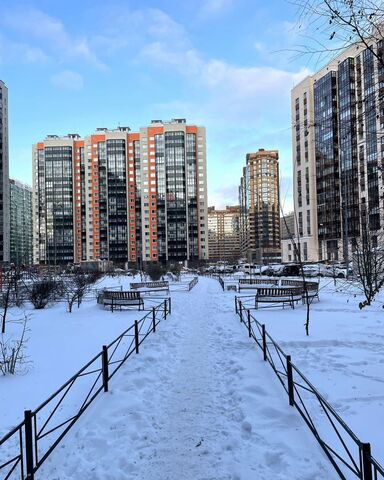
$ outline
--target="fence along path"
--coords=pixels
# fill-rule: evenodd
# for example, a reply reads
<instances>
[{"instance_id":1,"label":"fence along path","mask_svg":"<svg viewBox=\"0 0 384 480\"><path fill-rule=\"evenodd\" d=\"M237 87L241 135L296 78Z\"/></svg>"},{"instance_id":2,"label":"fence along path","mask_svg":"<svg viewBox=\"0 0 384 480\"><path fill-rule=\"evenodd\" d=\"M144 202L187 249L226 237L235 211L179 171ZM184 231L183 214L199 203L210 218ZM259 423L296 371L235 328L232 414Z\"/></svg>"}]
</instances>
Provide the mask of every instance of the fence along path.
<instances>
[{"instance_id":1,"label":"fence along path","mask_svg":"<svg viewBox=\"0 0 384 480\"><path fill-rule=\"evenodd\" d=\"M102 392L107 393L111 379L132 355L139 353L141 345L151 333L155 333L160 321L165 320L171 311L171 299L165 299L160 303L147 307L145 315L137 320L120 335L107 345L103 346L101 351L90 360L55 392L33 411L29 410L24 412L24 420L7 434L0 439L0 479L5 480L11 479L32 480L36 478L48 478L41 474L40 468L48 460L65 436L75 427L81 416Z\"/></svg>"},{"instance_id":2,"label":"fence along path","mask_svg":"<svg viewBox=\"0 0 384 480\"><path fill-rule=\"evenodd\" d=\"M134 356L111 385L108 399L94 405L92 414L81 419L76 433L70 433L62 448L56 450L42 467L41 478L79 478L86 480L102 478L192 480L207 478L218 480L284 479L297 477L297 472L302 472L303 478L335 478L327 460L304 426L301 418L288 407L278 382L271 376L238 322L234 321L233 298L226 304L218 282L202 278L190 293L173 295L172 314L167 321L159 324L156 334L149 336L139 356Z\"/></svg>"}]
</instances>

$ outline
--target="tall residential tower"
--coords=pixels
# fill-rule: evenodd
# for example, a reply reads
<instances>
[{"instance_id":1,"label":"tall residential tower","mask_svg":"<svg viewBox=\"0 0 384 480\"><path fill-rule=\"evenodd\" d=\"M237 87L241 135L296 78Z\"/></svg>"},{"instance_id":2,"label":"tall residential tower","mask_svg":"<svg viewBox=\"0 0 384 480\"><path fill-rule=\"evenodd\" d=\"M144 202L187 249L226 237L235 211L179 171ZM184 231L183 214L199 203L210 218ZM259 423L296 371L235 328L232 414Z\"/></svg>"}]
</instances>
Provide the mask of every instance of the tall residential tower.
<instances>
[{"instance_id":1,"label":"tall residential tower","mask_svg":"<svg viewBox=\"0 0 384 480\"><path fill-rule=\"evenodd\" d=\"M281 261L280 237L279 192L279 174L278 151L274 150L268 151L260 148L257 152L246 154L246 165L243 170L243 175L240 181L239 193L240 211L240 230L242 254L251 262L267 264L273 262Z\"/></svg>"},{"instance_id":2,"label":"tall residential tower","mask_svg":"<svg viewBox=\"0 0 384 480\"><path fill-rule=\"evenodd\" d=\"M0 265L5 262L9 262L10 240L9 233L10 227L9 210L10 206L9 201L9 161L8 138L8 90L4 83L0 79Z\"/></svg>"},{"instance_id":3,"label":"tall residential tower","mask_svg":"<svg viewBox=\"0 0 384 480\"><path fill-rule=\"evenodd\" d=\"M81 140L76 134L65 137L50 136L34 146L33 161L34 215L35 221L34 244L35 262L49 264L79 262L86 260L108 260L122 266L125 262L170 261L208 259L207 196L205 128L186 124L185 119L175 119L169 122L155 121L138 132L131 132L128 127L120 127L115 130L100 128L93 134Z\"/></svg>"},{"instance_id":4,"label":"tall residential tower","mask_svg":"<svg viewBox=\"0 0 384 480\"><path fill-rule=\"evenodd\" d=\"M360 44L356 44L347 49L314 75L306 78L292 90L293 163L294 167L294 204L296 219L296 237L300 239L301 251L307 251L304 260L312 261L348 259L350 251L361 235L362 229L368 228L375 239L384 223L384 211L381 193L383 188L384 144L384 69L383 58L384 42L368 41L370 48Z\"/></svg>"}]
</instances>

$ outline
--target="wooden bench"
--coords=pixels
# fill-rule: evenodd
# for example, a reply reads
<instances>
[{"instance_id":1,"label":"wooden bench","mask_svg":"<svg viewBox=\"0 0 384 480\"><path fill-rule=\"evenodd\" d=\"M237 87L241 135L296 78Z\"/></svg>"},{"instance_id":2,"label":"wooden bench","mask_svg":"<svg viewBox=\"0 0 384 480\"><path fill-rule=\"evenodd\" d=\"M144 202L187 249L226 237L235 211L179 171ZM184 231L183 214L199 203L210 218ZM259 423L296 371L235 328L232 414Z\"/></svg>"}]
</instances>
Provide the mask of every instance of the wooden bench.
<instances>
[{"instance_id":1,"label":"wooden bench","mask_svg":"<svg viewBox=\"0 0 384 480\"><path fill-rule=\"evenodd\" d=\"M255 297L255 308L257 309L259 303L282 303L284 308L285 304L290 305L294 310L294 303L302 300L302 287L295 287L287 288L281 287L273 288L275 287L267 288L262 288L258 288Z\"/></svg>"},{"instance_id":2,"label":"wooden bench","mask_svg":"<svg viewBox=\"0 0 384 480\"><path fill-rule=\"evenodd\" d=\"M248 279L244 279L240 278L239 281L239 291L243 289L253 289L257 288L257 285L276 285L276 287L279 283L279 279L272 279L268 278L262 279L263 278L253 279L255 278Z\"/></svg>"},{"instance_id":3,"label":"wooden bench","mask_svg":"<svg viewBox=\"0 0 384 480\"><path fill-rule=\"evenodd\" d=\"M112 313L116 307L122 308L124 306L128 307L131 306L138 306L138 310L144 310L144 302L141 296L140 292L124 291L105 291L101 294L102 296L101 302L105 308L105 306L110 306Z\"/></svg>"},{"instance_id":4,"label":"wooden bench","mask_svg":"<svg viewBox=\"0 0 384 480\"><path fill-rule=\"evenodd\" d=\"M306 288L307 292L306 293L303 289L303 294L302 301L303 299L303 304L306 303L307 297L309 301L312 299L317 298L318 302L319 300L319 283L317 282L306 282Z\"/></svg>"},{"instance_id":5,"label":"wooden bench","mask_svg":"<svg viewBox=\"0 0 384 480\"><path fill-rule=\"evenodd\" d=\"M308 295L308 300L316 298L319 300L319 283L317 282L306 281L305 284L307 292L305 292L304 287L304 280L295 280L281 279L281 286L293 286L302 288L302 300L305 304Z\"/></svg>"},{"instance_id":6,"label":"wooden bench","mask_svg":"<svg viewBox=\"0 0 384 480\"><path fill-rule=\"evenodd\" d=\"M144 282L132 283L130 284L130 288L134 290L141 289L145 289L143 288L149 289L149 293L151 291L165 291L169 294L169 282L167 281L155 281L151 282Z\"/></svg>"}]
</instances>

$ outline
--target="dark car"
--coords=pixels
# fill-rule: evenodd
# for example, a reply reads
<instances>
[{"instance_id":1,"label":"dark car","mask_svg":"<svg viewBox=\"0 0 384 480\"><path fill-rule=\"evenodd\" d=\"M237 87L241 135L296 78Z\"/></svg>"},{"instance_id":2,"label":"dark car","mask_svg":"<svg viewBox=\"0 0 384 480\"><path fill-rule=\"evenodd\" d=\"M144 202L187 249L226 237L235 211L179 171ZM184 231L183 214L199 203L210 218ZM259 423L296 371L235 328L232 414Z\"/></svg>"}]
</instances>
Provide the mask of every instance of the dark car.
<instances>
[{"instance_id":1,"label":"dark car","mask_svg":"<svg viewBox=\"0 0 384 480\"><path fill-rule=\"evenodd\" d=\"M281 268L277 275L280 276L300 276L301 272L300 271L300 266L298 265L286 265Z\"/></svg>"}]
</instances>

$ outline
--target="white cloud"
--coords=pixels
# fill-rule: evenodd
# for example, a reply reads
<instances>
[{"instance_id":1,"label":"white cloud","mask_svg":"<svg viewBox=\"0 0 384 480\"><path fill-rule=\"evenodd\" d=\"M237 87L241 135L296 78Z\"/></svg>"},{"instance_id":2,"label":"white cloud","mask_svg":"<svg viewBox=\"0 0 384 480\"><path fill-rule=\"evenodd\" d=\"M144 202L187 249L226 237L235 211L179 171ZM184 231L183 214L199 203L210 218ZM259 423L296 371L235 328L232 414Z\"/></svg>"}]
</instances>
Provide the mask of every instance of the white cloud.
<instances>
[{"instance_id":1,"label":"white cloud","mask_svg":"<svg viewBox=\"0 0 384 480\"><path fill-rule=\"evenodd\" d=\"M203 19L207 19L213 16L220 14L229 10L234 4L234 0L203 0L201 8L199 13L199 17Z\"/></svg>"},{"instance_id":2,"label":"white cloud","mask_svg":"<svg viewBox=\"0 0 384 480\"><path fill-rule=\"evenodd\" d=\"M78 59L84 61L88 64L101 69L106 68L105 64L99 60L97 56L92 50L89 44L89 40L85 36L76 37L69 34L62 23L57 19L46 14L39 10L31 8L22 11L18 9L14 10L3 11L1 23L20 35L25 36L29 43L36 42L39 44L30 48L37 47L44 51L44 55L49 56L53 59L60 60L71 60Z\"/></svg>"},{"instance_id":3,"label":"white cloud","mask_svg":"<svg viewBox=\"0 0 384 480\"><path fill-rule=\"evenodd\" d=\"M41 48L31 46L26 43L12 41L0 35L0 63L7 62L18 62L30 64L41 63L45 63L50 59L44 52Z\"/></svg>"},{"instance_id":4,"label":"white cloud","mask_svg":"<svg viewBox=\"0 0 384 480\"><path fill-rule=\"evenodd\" d=\"M68 70L63 71L51 76L51 81L54 86L65 89L70 90L78 90L82 89L83 85L83 77L79 73Z\"/></svg>"}]
</instances>

